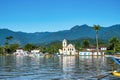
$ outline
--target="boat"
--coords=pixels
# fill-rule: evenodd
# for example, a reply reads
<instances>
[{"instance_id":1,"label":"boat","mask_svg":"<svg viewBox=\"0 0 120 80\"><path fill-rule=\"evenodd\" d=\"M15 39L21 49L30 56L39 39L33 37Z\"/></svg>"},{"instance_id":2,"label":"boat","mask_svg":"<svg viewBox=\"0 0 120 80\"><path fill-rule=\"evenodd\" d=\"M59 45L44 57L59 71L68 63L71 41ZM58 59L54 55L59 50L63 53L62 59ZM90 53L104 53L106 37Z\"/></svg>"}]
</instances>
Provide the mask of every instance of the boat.
<instances>
[{"instance_id":1,"label":"boat","mask_svg":"<svg viewBox=\"0 0 120 80\"><path fill-rule=\"evenodd\" d=\"M115 62L116 63L119 65L120 65L120 59L116 57L111 57Z\"/></svg>"},{"instance_id":2,"label":"boat","mask_svg":"<svg viewBox=\"0 0 120 80\"><path fill-rule=\"evenodd\" d=\"M115 76L120 77L120 72L114 71L112 72L113 76Z\"/></svg>"},{"instance_id":3,"label":"boat","mask_svg":"<svg viewBox=\"0 0 120 80\"><path fill-rule=\"evenodd\" d=\"M118 63L116 64L120 65L120 57L113 56L109 55L105 56L111 58L115 61L113 62Z\"/></svg>"}]
</instances>

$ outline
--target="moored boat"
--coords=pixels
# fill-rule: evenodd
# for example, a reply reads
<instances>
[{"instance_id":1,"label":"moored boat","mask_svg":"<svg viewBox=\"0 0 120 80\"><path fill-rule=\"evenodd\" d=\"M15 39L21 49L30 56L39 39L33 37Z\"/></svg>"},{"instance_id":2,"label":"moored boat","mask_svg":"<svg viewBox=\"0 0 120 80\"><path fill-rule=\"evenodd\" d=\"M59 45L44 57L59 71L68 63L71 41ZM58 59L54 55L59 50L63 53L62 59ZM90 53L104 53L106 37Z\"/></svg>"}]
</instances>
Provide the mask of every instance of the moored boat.
<instances>
[{"instance_id":1,"label":"moored boat","mask_svg":"<svg viewBox=\"0 0 120 80\"><path fill-rule=\"evenodd\" d=\"M114 71L111 73L115 76L120 77L120 72Z\"/></svg>"}]
</instances>

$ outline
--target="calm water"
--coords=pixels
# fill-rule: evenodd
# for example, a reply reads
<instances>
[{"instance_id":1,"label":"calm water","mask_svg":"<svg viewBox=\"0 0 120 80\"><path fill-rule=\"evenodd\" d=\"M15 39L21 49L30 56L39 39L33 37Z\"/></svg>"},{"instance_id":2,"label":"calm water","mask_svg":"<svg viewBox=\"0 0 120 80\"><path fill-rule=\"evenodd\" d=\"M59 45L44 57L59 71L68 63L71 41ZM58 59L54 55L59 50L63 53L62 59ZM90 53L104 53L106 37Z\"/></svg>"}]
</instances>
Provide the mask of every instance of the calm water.
<instances>
[{"instance_id":1,"label":"calm water","mask_svg":"<svg viewBox=\"0 0 120 80\"><path fill-rule=\"evenodd\" d=\"M120 66L119 66L113 62L113 60L109 58L101 57L83 56L78 57L74 56L65 56L63 57L59 56L54 56L48 57L50 56L44 57L36 58L15 56L0 56L0 80L98 80L90 77L105 73L109 71L115 70L119 70ZM111 75L110 75L106 77L101 80L120 80L120 78L118 77L114 77Z\"/></svg>"}]
</instances>

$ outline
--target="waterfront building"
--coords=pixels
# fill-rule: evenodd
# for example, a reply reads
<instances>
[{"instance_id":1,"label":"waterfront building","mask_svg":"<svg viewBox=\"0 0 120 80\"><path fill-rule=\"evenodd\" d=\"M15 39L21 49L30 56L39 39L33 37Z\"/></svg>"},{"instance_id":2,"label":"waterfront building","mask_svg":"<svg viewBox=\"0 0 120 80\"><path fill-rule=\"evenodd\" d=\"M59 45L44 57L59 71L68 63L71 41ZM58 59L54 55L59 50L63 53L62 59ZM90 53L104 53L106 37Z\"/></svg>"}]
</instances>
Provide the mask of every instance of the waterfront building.
<instances>
[{"instance_id":1,"label":"waterfront building","mask_svg":"<svg viewBox=\"0 0 120 80\"><path fill-rule=\"evenodd\" d=\"M81 51L80 50L79 55L84 56L104 56L104 52L98 52L97 54L97 51L92 51L94 52L88 51Z\"/></svg>"},{"instance_id":2,"label":"waterfront building","mask_svg":"<svg viewBox=\"0 0 120 80\"><path fill-rule=\"evenodd\" d=\"M84 50L89 51L96 51L96 47L94 46L87 48ZM99 51L103 51L102 52L107 50L107 47L105 46L100 46L99 49Z\"/></svg>"},{"instance_id":3,"label":"waterfront building","mask_svg":"<svg viewBox=\"0 0 120 80\"><path fill-rule=\"evenodd\" d=\"M31 53L40 53L40 50L34 49L36 50L31 50Z\"/></svg>"},{"instance_id":4,"label":"waterfront building","mask_svg":"<svg viewBox=\"0 0 120 80\"><path fill-rule=\"evenodd\" d=\"M13 53L14 55L23 56L27 56L27 51L25 51L21 48L15 50L17 51Z\"/></svg>"},{"instance_id":5,"label":"waterfront building","mask_svg":"<svg viewBox=\"0 0 120 80\"><path fill-rule=\"evenodd\" d=\"M99 52L97 53L96 47L94 46L87 48L83 51L81 51L80 50L79 55L86 56L94 56L92 55L97 56L101 56L106 55L104 54L107 49L108 48L104 46L100 46L99 48Z\"/></svg>"},{"instance_id":6,"label":"waterfront building","mask_svg":"<svg viewBox=\"0 0 120 80\"><path fill-rule=\"evenodd\" d=\"M75 55L76 54L76 50L74 45L70 44L68 44L66 39L65 38L62 42L62 49L59 49L59 53L65 55Z\"/></svg>"}]
</instances>

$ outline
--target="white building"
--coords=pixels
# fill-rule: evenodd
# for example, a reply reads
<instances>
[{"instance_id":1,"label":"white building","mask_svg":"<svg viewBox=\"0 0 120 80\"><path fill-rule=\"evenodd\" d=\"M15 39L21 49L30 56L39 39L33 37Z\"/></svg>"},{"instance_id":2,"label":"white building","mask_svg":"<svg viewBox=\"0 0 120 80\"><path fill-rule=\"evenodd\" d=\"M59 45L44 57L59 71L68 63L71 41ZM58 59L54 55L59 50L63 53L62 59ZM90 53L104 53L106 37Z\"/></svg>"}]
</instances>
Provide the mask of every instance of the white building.
<instances>
[{"instance_id":1,"label":"white building","mask_svg":"<svg viewBox=\"0 0 120 80\"><path fill-rule=\"evenodd\" d=\"M93 47L86 48L87 51L96 51L96 47L95 46ZM106 51L107 49L108 48L104 46L100 46L99 49L99 51Z\"/></svg>"},{"instance_id":2,"label":"white building","mask_svg":"<svg viewBox=\"0 0 120 80\"><path fill-rule=\"evenodd\" d=\"M82 52L80 50L79 55L84 56L103 56L104 54L104 52L98 52L98 54L95 50L95 52L86 51Z\"/></svg>"},{"instance_id":3,"label":"white building","mask_svg":"<svg viewBox=\"0 0 120 80\"><path fill-rule=\"evenodd\" d=\"M20 48L18 49L16 49L16 53L24 53L24 50Z\"/></svg>"},{"instance_id":4,"label":"white building","mask_svg":"<svg viewBox=\"0 0 120 80\"><path fill-rule=\"evenodd\" d=\"M69 44L67 44L67 40L64 39L62 43L62 47L64 48L60 49L59 48L59 53L65 55L75 55L76 54L76 50L74 46L75 45Z\"/></svg>"},{"instance_id":5,"label":"white building","mask_svg":"<svg viewBox=\"0 0 120 80\"><path fill-rule=\"evenodd\" d=\"M15 50L17 51L12 54L22 56L27 56L27 51L25 51L21 48Z\"/></svg>"},{"instance_id":6,"label":"white building","mask_svg":"<svg viewBox=\"0 0 120 80\"><path fill-rule=\"evenodd\" d=\"M31 50L31 53L39 53L41 51L39 50L35 49L37 50Z\"/></svg>"},{"instance_id":7,"label":"white building","mask_svg":"<svg viewBox=\"0 0 120 80\"><path fill-rule=\"evenodd\" d=\"M100 47L100 50L105 51L107 50L107 47Z\"/></svg>"}]
</instances>

